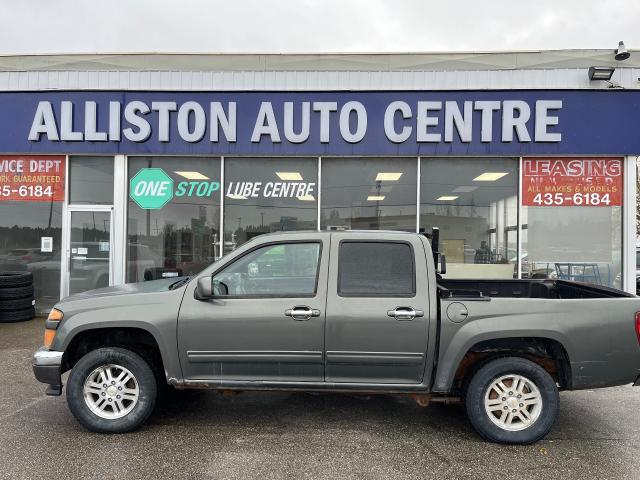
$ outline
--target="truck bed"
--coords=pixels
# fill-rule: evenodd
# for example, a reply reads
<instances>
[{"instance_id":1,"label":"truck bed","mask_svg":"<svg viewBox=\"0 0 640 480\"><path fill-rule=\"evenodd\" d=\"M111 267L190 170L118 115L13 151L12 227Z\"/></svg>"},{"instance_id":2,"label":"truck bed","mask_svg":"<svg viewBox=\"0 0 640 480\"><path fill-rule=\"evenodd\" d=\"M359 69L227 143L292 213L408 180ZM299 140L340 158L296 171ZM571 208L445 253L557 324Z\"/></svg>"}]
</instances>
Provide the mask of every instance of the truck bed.
<instances>
[{"instance_id":1,"label":"truck bed","mask_svg":"<svg viewBox=\"0 0 640 480\"><path fill-rule=\"evenodd\" d=\"M633 295L623 291L607 287L592 284L562 280L535 279L507 280L441 279L437 280L441 298L468 297L477 298L481 297L526 298L567 299L603 298L633 297Z\"/></svg>"}]
</instances>

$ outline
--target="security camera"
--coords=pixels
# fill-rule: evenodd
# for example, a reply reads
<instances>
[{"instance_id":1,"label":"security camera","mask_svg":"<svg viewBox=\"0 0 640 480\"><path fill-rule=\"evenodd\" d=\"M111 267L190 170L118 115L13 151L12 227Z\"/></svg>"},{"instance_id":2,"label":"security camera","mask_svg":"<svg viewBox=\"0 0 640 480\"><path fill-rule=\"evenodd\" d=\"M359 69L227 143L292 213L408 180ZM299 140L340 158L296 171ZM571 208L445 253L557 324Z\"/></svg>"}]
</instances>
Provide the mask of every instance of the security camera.
<instances>
[{"instance_id":1,"label":"security camera","mask_svg":"<svg viewBox=\"0 0 640 480\"><path fill-rule=\"evenodd\" d=\"M625 46L623 41L619 41L618 48L614 51L615 55L615 60L620 61L622 61L628 59L631 55L627 50Z\"/></svg>"}]
</instances>

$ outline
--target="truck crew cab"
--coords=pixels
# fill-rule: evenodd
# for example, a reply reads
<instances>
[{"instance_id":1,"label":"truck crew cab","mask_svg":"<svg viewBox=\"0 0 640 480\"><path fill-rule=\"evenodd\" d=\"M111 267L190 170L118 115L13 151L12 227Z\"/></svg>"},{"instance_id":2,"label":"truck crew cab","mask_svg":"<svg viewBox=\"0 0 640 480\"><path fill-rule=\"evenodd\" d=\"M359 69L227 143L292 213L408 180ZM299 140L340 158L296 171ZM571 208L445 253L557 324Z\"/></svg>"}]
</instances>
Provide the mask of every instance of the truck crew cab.
<instances>
[{"instance_id":1,"label":"truck crew cab","mask_svg":"<svg viewBox=\"0 0 640 480\"><path fill-rule=\"evenodd\" d=\"M104 288L68 297L57 304L46 322L45 345L33 355L35 378L49 385L48 394L62 394L62 373L71 370L66 385L67 402L73 414L84 427L97 432L128 432L142 425L152 412L160 387L333 392L358 392L413 395L421 404L456 397L463 401L471 423L486 440L503 443L534 443L550 431L558 412L559 391L595 388L640 382L640 298L612 289L565 281L541 280L476 281L443 279L436 271L437 257L425 235L398 232L336 231L279 233L257 237L192 278L166 279ZM437 235L432 244L437 252Z\"/></svg>"}]
</instances>

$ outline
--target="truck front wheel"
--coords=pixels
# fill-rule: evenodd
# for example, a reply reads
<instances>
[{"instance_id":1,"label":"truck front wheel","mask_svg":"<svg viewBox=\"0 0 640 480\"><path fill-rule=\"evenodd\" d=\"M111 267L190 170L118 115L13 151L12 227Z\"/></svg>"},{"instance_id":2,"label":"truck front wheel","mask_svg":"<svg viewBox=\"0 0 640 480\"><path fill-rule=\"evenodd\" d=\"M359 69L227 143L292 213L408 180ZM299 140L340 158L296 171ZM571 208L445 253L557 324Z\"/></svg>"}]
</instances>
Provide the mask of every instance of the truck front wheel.
<instances>
[{"instance_id":1,"label":"truck front wheel","mask_svg":"<svg viewBox=\"0 0 640 480\"><path fill-rule=\"evenodd\" d=\"M67 402L72 413L83 426L92 431L103 433L122 433L135 430L145 422L154 409L157 395L157 386L155 376L149 364L136 353L122 348L108 347L92 351L81 358L73 368L69 376L66 389Z\"/></svg>"},{"instance_id":2,"label":"truck front wheel","mask_svg":"<svg viewBox=\"0 0 640 480\"><path fill-rule=\"evenodd\" d=\"M555 381L545 370L535 363L526 359L517 357L506 357L491 361L479 369L468 384L465 399L467 414L472 425L483 438L496 443L519 444L528 444L536 442L546 436L554 424L559 408L559 394Z\"/></svg>"}]
</instances>

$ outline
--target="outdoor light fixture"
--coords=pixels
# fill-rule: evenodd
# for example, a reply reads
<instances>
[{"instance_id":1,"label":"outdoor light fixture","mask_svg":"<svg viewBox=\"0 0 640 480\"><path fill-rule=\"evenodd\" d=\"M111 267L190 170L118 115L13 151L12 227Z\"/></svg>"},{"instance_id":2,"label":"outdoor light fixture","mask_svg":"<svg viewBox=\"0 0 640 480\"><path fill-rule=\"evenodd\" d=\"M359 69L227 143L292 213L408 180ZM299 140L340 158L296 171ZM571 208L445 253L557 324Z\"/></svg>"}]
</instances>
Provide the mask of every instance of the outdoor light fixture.
<instances>
[{"instance_id":1,"label":"outdoor light fixture","mask_svg":"<svg viewBox=\"0 0 640 480\"><path fill-rule=\"evenodd\" d=\"M444 195L446 196L442 196L436 199L438 201L451 201L455 200L459 198L459 196L448 196Z\"/></svg>"},{"instance_id":2,"label":"outdoor light fixture","mask_svg":"<svg viewBox=\"0 0 640 480\"><path fill-rule=\"evenodd\" d=\"M239 194L227 194L226 196L231 199L238 200L245 200L248 198L244 196Z\"/></svg>"},{"instance_id":3,"label":"outdoor light fixture","mask_svg":"<svg viewBox=\"0 0 640 480\"><path fill-rule=\"evenodd\" d=\"M615 70L615 67L601 67L591 66L588 71L588 75L590 80L599 80L610 81L611 78Z\"/></svg>"},{"instance_id":4,"label":"outdoor light fixture","mask_svg":"<svg viewBox=\"0 0 640 480\"><path fill-rule=\"evenodd\" d=\"M371 195L367 197L367 201L383 201L385 198L385 196L373 195Z\"/></svg>"},{"instance_id":5,"label":"outdoor light fixture","mask_svg":"<svg viewBox=\"0 0 640 480\"><path fill-rule=\"evenodd\" d=\"M199 172L191 171L175 171L174 173L183 177L189 180L209 180L209 177L208 177L204 175Z\"/></svg>"},{"instance_id":6,"label":"outdoor light fixture","mask_svg":"<svg viewBox=\"0 0 640 480\"><path fill-rule=\"evenodd\" d=\"M623 61L629 58L631 55L627 50L625 45L623 41L619 41L618 48L614 51L615 55L615 60L619 61Z\"/></svg>"},{"instance_id":7,"label":"outdoor light fixture","mask_svg":"<svg viewBox=\"0 0 640 480\"><path fill-rule=\"evenodd\" d=\"M376 181L398 181L400 177L401 177L403 173L401 172L378 172L376 177Z\"/></svg>"},{"instance_id":8,"label":"outdoor light fixture","mask_svg":"<svg viewBox=\"0 0 640 480\"><path fill-rule=\"evenodd\" d=\"M509 172L486 172L473 179L473 181L496 181L501 178L509 174L507 173Z\"/></svg>"},{"instance_id":9,"label":"outdoor light fixture","mask_svg":"<svg viewBox=\"0 0 640 480\"><path fill-rule=\"evenodd\" d=\"M281 180L286 181L302 181L303 179L302 175L298 172L276 172L276 174Z\"/></svg>"}]
</instances>

